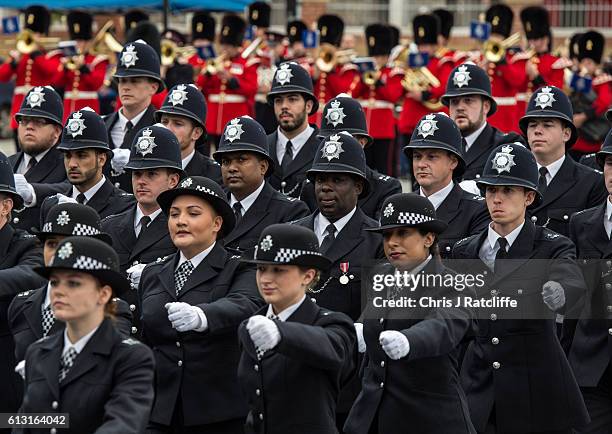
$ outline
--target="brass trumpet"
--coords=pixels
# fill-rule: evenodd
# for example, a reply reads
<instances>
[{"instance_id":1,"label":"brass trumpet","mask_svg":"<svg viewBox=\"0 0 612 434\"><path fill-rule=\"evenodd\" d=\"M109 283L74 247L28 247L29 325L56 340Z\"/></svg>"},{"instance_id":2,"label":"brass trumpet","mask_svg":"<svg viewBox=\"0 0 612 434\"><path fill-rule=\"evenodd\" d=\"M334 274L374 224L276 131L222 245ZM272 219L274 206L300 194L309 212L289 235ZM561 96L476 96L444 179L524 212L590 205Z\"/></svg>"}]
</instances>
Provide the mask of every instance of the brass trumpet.
<instances>
[{"instance_id":1,"label":"brass trumpet","mask_svg":"<svg viewBox=\"0 0 612 434\"><path fill-rule=\"evenodd\" d=\"M182 57L186 58L196 53L196 48L191 46L180 47L174 42L170 40L164 39L161 43L161 62L162 66L170 66L174 63L177 58Z\"/></svg>"},{"instance_id":2,"label":"brass trumpet","mask_svg":"<svg viewBox=\"0 0 612 434\"><path fill-rule=\"evenodd\" d=\"M319 49L318 57L315 62L315 64L320 71L328 73L338 64L345 64L350 62L357 55L353 49L338 50L334 45L323 43Z\"/></svg>"},{"instance_id":3,"label":"brass trumpet","mask_svg":"<svg viewBox=\"0 0 612 434\"><path fill-rule=\"evenodd\" d=\"M205 69L208 74L212 75L217 74L220 70L224 69L224 64L226 60L226 55L223 53L215 58L207 60Z\"/></svg>"},{"instance_id":4,"label":"brass trumpet","mask_svg":"<svg viewBox=\"0 0 612 434\"><path fill-rule=\"evenodd\" d=\"M18 35L16 39L16 49L22 54L29 54L37 50L47 50L56 48L61 38L51 37L42 37L36 36L30 29L23 29ZM7 42L13 43L12 41L4 41Z\"/></svg>"},{"instance_id":5,"label":"brass trumpet","mask_svg":"<svg viewBox=\"0 0 612 434\"><path fill-rule=\"evenodd\" d=\"M363 75L362 79L364 83L368 86L373 86L377 83L381 76L381 72L378 68L374 70L366 71Z\"/></svg>"},{"instance_id":6,"label":"brass trumpet","mask_svg":"<svg viewBox=\"0 0 612 434\"><path fill-rule=\"evenodd\" d=\"M505 56L507 49L519 43L521 39L521 35L518 32L500 42L491 40L490 39L484 42L483 47L483 51L485 59L489 62L494 63L499 63Z\"/></svg>"}]
</instances>

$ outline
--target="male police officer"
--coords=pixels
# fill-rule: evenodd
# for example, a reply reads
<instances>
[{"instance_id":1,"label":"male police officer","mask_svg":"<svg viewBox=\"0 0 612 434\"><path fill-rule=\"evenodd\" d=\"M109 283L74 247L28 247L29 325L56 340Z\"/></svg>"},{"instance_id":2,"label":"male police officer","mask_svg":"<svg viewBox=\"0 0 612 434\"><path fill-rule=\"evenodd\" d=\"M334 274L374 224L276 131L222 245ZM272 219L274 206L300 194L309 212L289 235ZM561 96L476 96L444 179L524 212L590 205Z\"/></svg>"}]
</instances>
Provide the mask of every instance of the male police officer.
<instances>
[{"instance_id":1,"label":"male police officer","mask_svg":"<svg viewBox=\"0 0 612 434\"><path fill-rule=\"evenodd\" d=\"M359 101L352 98L345 94L341 94L327 102L324 108L319 138L324 138L342 131L350 133L365 149L373 144L373 138L368 134L365 112ZM400 182L395 178L382 174L366 165L365 174L371 189L367 194L359 198L358 206L368 217L378 220L384 200L390 195L403 192ZM306 179L299 198L306 203L313 213L318 207L313 183Z\"/></svg>"},{"instance_id":2,"label":"male police officer","mask_svg":"<svg viewBox=\"0 0 612 434\"><path fill-rule=\"evenodd\" d=\"M546 228L537 226L526 217L527 207L540 200L537 165L534 156L521 144L514 143L500 146L491 151L478 185L486 194L486 202L492 221L488 228L455 244L452 257L467 261L454 265L465 273L484 276L485 285L475 287L478 297L510 297L519 303L515 309L505 310L495 307L477 309L479 324L477 337L466 350L462 364L462 383L467 397L473 424L479 433L570 433L589 419L577 385L556 334L555 315L575 310L584 292L584 282L575 261L575 248L570 240Z\"/></svg>"},{"instance_id":3,"label":"male police officer","mask_svg":"<svg viewBox=\"0 0 612 434\"><path fill-rule=\"evenodd\" d=\"M206 101L201 91L194 84L178 84L169 91L160 109L155 112L155 120L163 124L174 133L180 145L181 159L181 165L187 176L202 176L212 179L221 184L222 180L219 165L215 161L196 150L196 144L204 141L206 137L206 120L207 108Z\"/></svg>"},{"instance_id":4,"label":"male police officer","mask_svg":"<svg viewBox=\"0 0 612 434\"><path fill-rule=\"evenodd\" d=\"M569 218L575 212L598 205L604 200L607 193L600 173L577 163L566 153L576 141L578 134L573 122L573 113L570 101L563 91L553 86L547 86L539 89L530 99L526 113L519 122L520 127L526 137L537 162L539 173L538 188L544 200L530 211L532 221L564 235L569 235Z\"/></svg>"},{"instance_id":5,"label":"male police officer","mask_svg":"<svg viewBox=\"0 0 612 434\"><path fill-rule=\"evenodd\" d=\"M422 117L413 133L409 144L403 149L412 164L413 176L419 186L419 194L428 198L435 207L437 217L448 224L448 228L439 236L438 245L443 258L450 256L452 247L458 240L481 232L489 222L489 216L482 197L464 191L454 180L461 179L465 166L462 149L462 138L459 130L451 118L441 112Z\"/></svg>"},{"instance_id":6,"label":"male police officer","mask_svg":"<svg viewBox=\"0 0 612 434\"><path fill-rule=\"evenodd\" d=\"M63 125L62 121L63 113L62 100L58 93L49 86L34 87L27 95L15 116L18 126L17 132L21 150L8 158L13 168L16 189L24 200L25 208L15 212L12 222L13 226L21 229L28 230L39 225L40 205L47 196L65 190L67 185L66 172L63 166L63 154L55 147L61 136Z\"/></svg>"},{"instance_id":7,"label":"male police officer","mask_svg":"<svg viewBox=\"0 0 612 434\"><path fill-rule=\"evenodd\" d=\"M508 143L521 140L517 134L504 134L487 123L487 118L495 113L497 109L497 104L491 95L491 84L486 72L475 64L465 63L454 68L447 81L446 92L441 99L442 103L448 107L450 116L458 126L465 141L463 153L466 165L464 180L472 180L479 177L487 161L488 156L492 149L502 143Z\"/></svg>"},{"instance_id":8,"label":"male police officer","mask_svg":"<svg viewBox=\"0 0 612 434\"><path fill-rule=\"evenodd\" d=\"M105 121L108 132L108 142L113 153L111 164L110 178L114 185L126 191L131 192L131 178L122 170L129 160L130 148L136 133L141 129L154 123L154 116L155 108L151 104L152 97L163 90L164 85L160 75L160 59L154 49L143 41L135 41L125 45L119 57L120 61L113 78L117 79L119 96L122 106L118 111L106 117Z\"/></svg>"},{"instance_id":9,"label":"male police officer","mask_svg":"<svg viewBox=\"0 0 612 434\"><path fill-rule=\"evenodd\" d=\"M313 90L312 79L306 70L295 62L287 62L280 65L275 73L271 90L267 95L268 103L274 106L274 110L278 123L278 130L268 136L268 144L271 156L274 162L274 170L269 181L272 187L289 196L298 197L303 183L306 178L306 171L310 168L320 141L317 137L317 128L309 125L308 120L308 115L316 112L319 104L314 95Z\"/></svg>"},{"instance_id":10,"label":"male police officer","mask_svg":"<svg viewBox=\"0 0 612 434\"><path fill-rule=\"evenodd\" d=\"M217 150L213 156L221 165L225 187L230 191L229 200L236 217L236 226L224 238L225 247L243 251L253 248L256 244L263 229L272 224L289 222L307 216L308 209L303 202L284 195L272 188L264 178L274 170L274 160L268 153L267 137L263 128L258 122L246 116L230 120L226 126Z\"/></svg>"},{"instance_id":11,"label":"male police officer","mask_svg":"<svg viewBox=\"0 0 612 434\"><path fill-rule=\"evenodd\" d=\"M70 186L63 191L63 195L76 199L78 203L87 205L95 209L101 217L119 213L130 207L134 200L132 195L126 193L113 185L102 172L107 160L112 153L107 142L108 138L103 119L91 109L86 108L73 113L67 120L62 140L57 149L64 153L64 164ZM51 207L60 201L59 195L46 197L41 206L41 227L44 222L46 215Z\"/></svg>"}]
</instances>

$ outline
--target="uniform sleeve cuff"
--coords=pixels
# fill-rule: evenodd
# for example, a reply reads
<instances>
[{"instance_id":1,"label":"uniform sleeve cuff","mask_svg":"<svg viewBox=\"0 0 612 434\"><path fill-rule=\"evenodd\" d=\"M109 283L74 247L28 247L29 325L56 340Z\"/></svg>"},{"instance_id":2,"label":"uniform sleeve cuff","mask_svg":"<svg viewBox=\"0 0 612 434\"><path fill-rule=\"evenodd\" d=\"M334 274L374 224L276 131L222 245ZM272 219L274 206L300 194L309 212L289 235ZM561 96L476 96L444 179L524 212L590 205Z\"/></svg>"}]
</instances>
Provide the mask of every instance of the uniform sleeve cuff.
<instances>
[{"instance_id":1,"label":"uniform sleeve cuff","mask_svg":"<svg viewBox=\"0 0 612 434\"><path fill-rule=\"evenodd\" d=\"M197 332L203 332L207 330L208 328L208 323L207 318L202 309L198 307L196 307L198 315L200 319L200 324L202 325L194 330Z\"/></svg>"}]
</instances>

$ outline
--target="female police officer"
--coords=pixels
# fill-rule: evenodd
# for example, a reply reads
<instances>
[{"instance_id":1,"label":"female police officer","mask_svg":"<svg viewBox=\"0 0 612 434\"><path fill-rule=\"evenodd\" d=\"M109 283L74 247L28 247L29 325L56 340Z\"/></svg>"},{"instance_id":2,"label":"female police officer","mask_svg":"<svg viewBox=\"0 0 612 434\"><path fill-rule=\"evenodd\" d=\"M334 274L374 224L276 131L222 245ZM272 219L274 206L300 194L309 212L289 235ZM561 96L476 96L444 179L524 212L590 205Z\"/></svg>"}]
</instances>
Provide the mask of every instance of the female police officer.
<instances>
[{"instance_id":1,"label":"female police officer","mask_svg":"<svg viewBox=\"0 0 612 434\"><path fill-rule=\"evenodd\" d=\"M79 236L66 238L59 244L51 265L34 269L42 276L49 279L51 288L51 304L56 318L66 323L65 331L40 339L29 347L26 353L24 400L19 413L69 413L69 432L82 434L97 432L140 433L146 425L153 400L153 356L147 347L132 339L127 339L118 332L112 323L113 312L112 295L114 291L125 290L130 286L120 273L118 256L109 245L97 239ZM43 430L23 428L23 433L38 432Z\"/></svg>"},{"instance_id":2,"label":"female police officer","mask_svg":"<svg viewBox=\"0 0 612 434\"><path fill-rule=\"evenodd\" d=\"M163 212L167 215L170 236L178 252L148 266L143 271L139 286L142 317L143 340L153 348L156 359L155 398L149 429L150 433L241 433L247 410L246 402L239 389L236 372L240 354L236 332L240 323L262 305L255 286L255 272L225 250L219 238L231 231L234 225L234 214L221 187L215 182L207 178L194 176L184 179L177 188L162 192L157 199Z\"/></svg>"},{"instance_id":3,"label":"female police officer","mask_svg":"<svg viewBox=\"0 0 612 434\"><path fill-rule=\"evenodd\" d=\"M470 421L465 397L461 389L457 362L459 345L471 332L473 322L471 311L456 306L453 300L453 307L373 311L367 305L362 315L364 319L361 349L366 351L361 392L349 414L344 430L349 434L363 434L372 433L397 434L409 431L421 434L476 433ZM386 199L383 206L380 228L367 230L383 232L385 254L390 264L383 265L381 270L392 276L398 271L406 271L413 275L442 275L445 279L456 275L442 265L437 249L437 237L448 225L437 218L434 207L427 198L414 194L395 194ZM457 295L454 289L435 283L428 286L420 284L403 294L416 300L423 296L434 301L449 298L456 301ZM398 294L389 286L388 298L395 298ZM373 319L376 314L381 319Z\"/></svg>"},{"instance_id":4,"label":"female police officer","mask_svg":"<svg viewBox=\"0 0 612 434\"><path fill-rule=\"evenodd\" d=\"M317 282L319 270L329 268L331 261L320 253L318 239L310 229L290 224L276 224L267 227L261 234L252 257L243 261L257 264L257 284L261 295L268 304L240 326L239 333L242 351L238 374L242 386L249 399L250 412L247 418L247 433L337 434L335 418L336 402L340 388L352 371L356 340L352 321L348 316L323 309L306 297L306 292Z\"/></svg>"}]
</instances>

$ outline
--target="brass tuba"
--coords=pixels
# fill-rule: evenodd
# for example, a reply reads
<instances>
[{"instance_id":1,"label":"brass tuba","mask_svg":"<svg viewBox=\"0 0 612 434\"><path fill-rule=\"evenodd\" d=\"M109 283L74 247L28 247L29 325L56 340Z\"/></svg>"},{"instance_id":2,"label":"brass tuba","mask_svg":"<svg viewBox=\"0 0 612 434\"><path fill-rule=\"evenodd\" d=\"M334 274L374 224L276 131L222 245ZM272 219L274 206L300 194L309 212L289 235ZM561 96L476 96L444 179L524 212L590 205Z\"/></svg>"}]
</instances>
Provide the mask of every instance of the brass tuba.
<instances>
[{"instance_id":1,"label":"brass tuba","mask_svg":"<svg viewBox=\"0 0 612 434\"><path fill-rule=\"evenodd\" d=\"M484 42L483 47L483 51L485 59L489 62L494 63L499 63L505 56L507 49L519 43L521 39L521 35L518 32L500 42L494 41L490 39Z\"/></svg>"}]
</instances>

